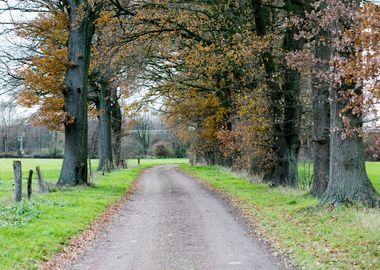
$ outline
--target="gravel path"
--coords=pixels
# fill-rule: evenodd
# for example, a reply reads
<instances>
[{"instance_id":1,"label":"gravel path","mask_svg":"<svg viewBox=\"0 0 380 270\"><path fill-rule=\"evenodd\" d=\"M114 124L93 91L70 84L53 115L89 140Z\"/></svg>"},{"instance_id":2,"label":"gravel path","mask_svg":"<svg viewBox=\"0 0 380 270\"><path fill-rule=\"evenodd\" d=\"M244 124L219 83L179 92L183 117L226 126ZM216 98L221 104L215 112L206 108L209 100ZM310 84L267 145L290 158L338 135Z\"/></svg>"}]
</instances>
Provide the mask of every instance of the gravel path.
<instances>
[{"instance_id":1,"label":"gravel path","mask_svg":"<svg viewBox=\"0 0 380 270\"><path fill-rule=\"evenodd\" d=\"M181 269L281 269L276 260L259 242L250 237L246 226L242 224L229 206L211 192L189 177L175 170L175 166L166 165L153 168L146 171L131 199L122 209L119 216L99 238L92 247L74 261L68 269L102 269L106 270L113 269L149 270L162 269L168 270Z\"/></svg>"}]
</instances>

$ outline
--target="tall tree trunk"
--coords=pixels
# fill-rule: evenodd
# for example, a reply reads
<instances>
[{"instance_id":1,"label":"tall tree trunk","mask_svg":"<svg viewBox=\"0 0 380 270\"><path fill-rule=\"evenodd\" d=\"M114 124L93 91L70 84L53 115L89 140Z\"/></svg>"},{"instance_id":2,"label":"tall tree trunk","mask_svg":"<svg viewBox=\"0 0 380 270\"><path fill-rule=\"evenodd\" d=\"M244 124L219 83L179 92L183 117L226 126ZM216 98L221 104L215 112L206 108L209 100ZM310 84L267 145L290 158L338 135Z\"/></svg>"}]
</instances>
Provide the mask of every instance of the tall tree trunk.
<instances>
[{"instance_id":1,"label":"tall tree trunk","mask_svg":"<svg viewBox=\"0 0 380 270\"><path fill-rule=\"evenodd\" d=\"M221 106L225 108L226 114L224 121L224 128L228 131L232 131L233 127L232 116L235 110L233 100L232 102L233 91L230 80L228 79L227 72L217 72L214 76L216 82L217 88L221 91L217 91L216 96L221 102ZM234 165L234 161L237 156L234 154L230 156L226 157L222 154L216 145L213 155L212 159L215 164L226 167L231 167ZM238 73L234 72L234 76L237 82L238 81L237 74ZM209 153L207 160L211 160Z\"/></svg>"},{"instance_id":2,"label":"tall tree trunk","mask_svg":"<svg viewBox=\"0 0 380 270\"><path fill-rule=\"evenodd\" d=\"M361 128L362 123L360 115L354 115L351 110L342 114L342 109L345 108L345 98L338 96L338 91L352 90L353 86L344 88L331 90L331 107L330 111L331 117L330 163L329 180L327 188L321 199L321 204L336 204L360 202L369 207L380 207L380 197L374 188L366 173L364 154L364 145L361 137L354 133L353 135L346 138L342 130L344 128L343 117L346 117L350 122L350 128Z\"/></svg>"},{"instance_id":3,"label":"tall tree trunk","mask_svg":"<svg viewBox=\"0 0 380 270\"><path fill-rule=\"evenodd\" d=\"M286 150L288 158L288 164L286 184L287 185L297 188L298 186L298 157L301 143L300 142L301 120L302 107L300 99L301 75L299 71L290 68L286 65L284 68L284 82L282 87L284 95L284 133L286 145ZM296 29L292 27L286 30L283 47L285 53L300 51L303 47L303 41L295 39ZM298 13L303 11L298 7L296 12ZM297 8L292 6L292 10ZM290 3L294 1L286 1Z\"/></svg>"},{"instance_id":4,"label":"tall tree trunk","mask_svg":"<svg viewBox=\"0 0 380 270\"><path fill-rule=\"evenodd\" d=\"M74 117L74 121L65 125L65 135L64 158L60 176L57 185L75 185L87 183L87 132L88 128L87 117L87 101L88 75L91 41L94 30L93 18L91 9L85 6L87 3L83 0L67 0L70 26L69 28L68 49L68 57L69 63L64 82L65 88L63 92L64 98L64 110Z\"/></svg>"},{"instance_id":5,"label":"tall tree trunk","mask_svg":"<svg viewBox=\"0 0 380 270\"><path fill-rule=\"evenodd\" d=\"M316 39L315 56L317 62L312 69L312 78L313 112L313 137L314 155L313 178L312 187L310 193L315 196L321 197L327 188L329 175L330 151L330 116L329 93L331 83L327 77L330 67L329 61L330 61L332 55L331 40L331 35L330 30L325 30L320 33Z\"/></svg>"},{"instance_id":6,"label":"tall tree trunk","mask_svg":"<svg viewBox=\"0 0 380 270\"><path fill-rule=\"evenodd\" d=\"M114 155L115 163L116 167L119 168L123 167L124 165L121 154L121 150L122 130L122 114L120 105L118 101L118 97L116 88L111 90L111 117L112 139L112 147Z\"/></svg>"},{"instance_id":7,"label":"tall tree trunk","mask_svg":"<svg viewBox=\"0 0 380 270\"><path fill-rule=\"evenodd\" d=\"M106 171L108 172L113 169L112 145L111 130L111 100L110 93L109 89L106 84L101 84L99 88L99 96L97 104L99 124L100 153L98 166L97 171Z\"/></svg>"},{"instance_id":8,"label":"tall tree trunk","mask_svg":"<svg viewBox=\"0 0 380 270\"><path fill-rule=\"evenodd\" d=\"M263 53L263 62L266 73L266 78L268 89L269 110L271 115L272 127L272 147L274 154L274 161L275 165L272 170L265 174L264 180L270 182L275 186L283 184L287 180L288 164L288 157L286 151L286 144L282 122L283 112L281 109L281 101L283 97L282 89L275 76L276 70L276 66L273 55L270 51L268 51ZM267 21L268 13L262 5L261 0L252 0L252 6L256 29L255 29L258 36L263 37L267 34Z\"/></svg>"},{"instance_id":9,"label":"tall tree trunk","mask_svg":"<svg viewBox=\"0 0 380 270\"><path fill-rule=\"evenodd\" d=\"M265 177L266 181L271 181L273 185L285 185L294 187L298 187L298 157L300 148L301 112L300 92L301 76L299 72L289 68L286 64L283 68L285 77L283 85L281 87L274 77L276 71L276 67L273 56L270 52L263 53L263 61L267 75L267 80L269 95L269 108L272 115L272 120L273 126L272 130L273 136L273 147L275 166ZM267 33L267 22L268 12L264 9L260 0L252 0L257 36L265 36ZM297 30L293 27L289 27L285 33L283 47L284 53L301 50L303 46L303 41L295 39L295 34ZM295 13L299 15L303 13L306 7L297 1L289 0L284 2L288 13ZM284 105L281 104L283 99Z\"/></svg>"},{"instance_id":10,"label":"tall tree trunk","mask_svg":"<svg viewBox=\"0 0 380 270\"><path fill-rule=\"evenodd\" d=\"M341 82L336 84L330 92L330 157L329 180L327 188L320 201L320 204L339 204L359 202L368 207L380 207L380 196L374 188L366 172L364 153L364 144L362 138L357 131L362 129L362 115L358 113L354 114L352 110L346 108L350 99L344 96L345 91L349 93L353 91L358 95L363 95L363 89L358 87L355 82L346 81L344 77ZM341 39L341 33L343 32L342 25L340 21L333 22L332 33L333 38ZM338 50L339 55L347 59L354 51L354 48L342 52ZM359 1L357 1L357 7L359 7Z\"/></svg>"}]
</instances>

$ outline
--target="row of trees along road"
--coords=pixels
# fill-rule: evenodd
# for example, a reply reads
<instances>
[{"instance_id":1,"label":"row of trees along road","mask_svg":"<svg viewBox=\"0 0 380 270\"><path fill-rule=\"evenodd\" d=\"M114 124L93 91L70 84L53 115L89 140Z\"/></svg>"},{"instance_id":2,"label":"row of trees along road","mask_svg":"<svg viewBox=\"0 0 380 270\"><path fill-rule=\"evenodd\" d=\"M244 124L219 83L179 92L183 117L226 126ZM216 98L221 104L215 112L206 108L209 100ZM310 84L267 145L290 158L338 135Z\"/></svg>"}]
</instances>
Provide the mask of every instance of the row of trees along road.
<instances>
[{"instance_id":1,"label":"row of trees along road","mask_svg":"<svg viewBox=\"0 0 380 270\"><path fill-rule=\"evenodd\" d=\"M360 202L368 206L380 206L380 198L366 175L363 148L364 122L376 117L375 106L380 96L378 80L379 60L379 35L378 28L380 9L374 4L351 0L326 0L318 1L300 0L266 1L260 0L174 1L69 0L63 1L16 1L13 7L6 0L4 10L32 11L36 14L31 20L15 23L13 28L18 35L34 45L31 56L16 70L23 86L19 95L19 104L26 106L39 105L38 124L64 126L66 139L63 166L58 185L75 185L87 182L87 109L89 104L94 103L101 122L101 164L111 170L113 164L110 140L112 132L117 133L120 110L118 98L134 89L142 89L143 98L131 106L129 110L157 101L168 125L191 150L195 161L203 159L208 163L234 167L263 175L264 180L274 185L298 187L297 168L305 102L313 103L314 181L311 193L322 198L320 203L333 203ZM112 122L113 114L117 121Z\"/></svg>"}]
</instances>

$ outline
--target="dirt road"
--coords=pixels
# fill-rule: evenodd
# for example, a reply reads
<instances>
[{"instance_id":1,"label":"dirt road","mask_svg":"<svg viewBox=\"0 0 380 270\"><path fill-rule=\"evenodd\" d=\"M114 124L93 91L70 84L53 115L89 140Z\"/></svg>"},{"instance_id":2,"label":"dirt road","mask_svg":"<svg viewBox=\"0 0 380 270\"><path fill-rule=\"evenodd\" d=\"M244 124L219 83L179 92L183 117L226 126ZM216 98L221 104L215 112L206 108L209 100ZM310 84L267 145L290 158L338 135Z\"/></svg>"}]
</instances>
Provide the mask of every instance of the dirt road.
<instances>
[{"instance_id":1,"label":"dirt road","mask_svg":"<svg viewBox=\"0 0 380 270\"><path fill-rule=\"evenodd\" d=\"M68 269L101 269L108 270L112 269L148 270L163 269L167 270L182 269L279 269L283 267L277 266L276 261L263 246L254 239L248 236L248 230L239 220L231 208L214 194L189 177L176 171L173 165L155 167L146 171L130 201L121 211L120 215L99 238L94 245L74 262Z\"/></svg>"}]
</instances>

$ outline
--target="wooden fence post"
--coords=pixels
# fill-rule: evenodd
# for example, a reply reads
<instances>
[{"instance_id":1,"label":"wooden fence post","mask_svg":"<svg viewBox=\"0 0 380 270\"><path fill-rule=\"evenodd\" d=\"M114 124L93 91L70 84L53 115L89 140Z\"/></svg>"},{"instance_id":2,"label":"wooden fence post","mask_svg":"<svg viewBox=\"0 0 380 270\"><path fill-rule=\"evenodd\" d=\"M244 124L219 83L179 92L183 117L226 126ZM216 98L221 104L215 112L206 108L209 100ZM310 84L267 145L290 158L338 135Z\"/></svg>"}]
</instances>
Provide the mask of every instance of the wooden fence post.
<instances>
[{"instance_id":1,"label":"wooden fence post","mask_svg":"<svg viewBox=\"0 0 380 270\"><path fill-rule=\"evenodd\" d=\"M32 183L33 169L32 171L30 168L29 173L27 181L27 195L28 199L30 199L32 194Z\"/></svg>"},{"instance_id":2,"label":"wooden fence post","mask_svg":"<svg viewBox=\"0 0 380 270\"><path fill-rule=\"evenodd\" d=\"M13 164L14 176L15 200L16 202L20 202L22 199L22 174L21 161L14 161Z\"/></svg>"},{"instance_id":3,"label":"wooden fence post","mask_svg":"<svg viewBox=\"0 0 380 270\"><path fill-rule=\"evenodd\" d=\"M49 187L43 179L40 169L40 167L38 166L36 166L36 171L38 182L39 189L39 193L42 193L49 192Z\"/></svg>"}]
</instances>

